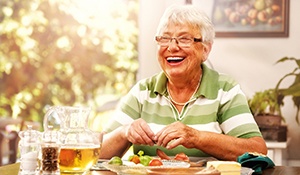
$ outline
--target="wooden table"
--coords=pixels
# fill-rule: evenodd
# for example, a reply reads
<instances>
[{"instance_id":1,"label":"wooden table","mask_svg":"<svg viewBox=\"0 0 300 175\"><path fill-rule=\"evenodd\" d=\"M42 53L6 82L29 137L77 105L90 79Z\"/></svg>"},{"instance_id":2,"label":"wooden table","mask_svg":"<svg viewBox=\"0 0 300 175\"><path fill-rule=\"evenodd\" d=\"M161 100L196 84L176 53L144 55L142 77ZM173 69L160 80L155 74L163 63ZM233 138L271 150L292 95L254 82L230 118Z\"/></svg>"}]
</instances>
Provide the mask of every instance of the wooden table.
<instances>
[{"instance_id":1,"label":"wooden table","mask_svg":"<svg viewBox=\"0 0 300 175\"><path fill-rule=\"evenodd\" d=\"M300 167L294 167L280 166L276 166L276 167L264 170L263 173L263 175L300 175ZM14 163L16 164L12 164L3 166L0 167L0 175L18 175L19 169L20 164L18 163ZM92 171L87 175L115 175L117 174L110 171Z\"/></svg>"}]
</instances>

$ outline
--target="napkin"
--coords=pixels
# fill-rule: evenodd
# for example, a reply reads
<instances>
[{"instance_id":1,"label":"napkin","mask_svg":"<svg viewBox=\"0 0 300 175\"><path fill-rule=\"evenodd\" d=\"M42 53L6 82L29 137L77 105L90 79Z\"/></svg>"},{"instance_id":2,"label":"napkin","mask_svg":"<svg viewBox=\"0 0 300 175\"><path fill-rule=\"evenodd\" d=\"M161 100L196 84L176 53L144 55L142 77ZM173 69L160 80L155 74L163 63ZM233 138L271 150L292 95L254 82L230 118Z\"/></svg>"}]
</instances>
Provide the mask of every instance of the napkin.
<instances>
[{"instance_id":1,"label":"napkin","mask_svg":"<svg viewBox=\"0 0 300 175\"><path fill-rule=\"evenodd\" d=\"M237 158L237 162L239 162L240 163L242 167L246 167L251 168L255 171L253 172L257 174L262 174L262 171L265 169L270 168L275 166L274 162L268 157L265 155L257 153L247 152Z\"/></svg>"}]
</instances>

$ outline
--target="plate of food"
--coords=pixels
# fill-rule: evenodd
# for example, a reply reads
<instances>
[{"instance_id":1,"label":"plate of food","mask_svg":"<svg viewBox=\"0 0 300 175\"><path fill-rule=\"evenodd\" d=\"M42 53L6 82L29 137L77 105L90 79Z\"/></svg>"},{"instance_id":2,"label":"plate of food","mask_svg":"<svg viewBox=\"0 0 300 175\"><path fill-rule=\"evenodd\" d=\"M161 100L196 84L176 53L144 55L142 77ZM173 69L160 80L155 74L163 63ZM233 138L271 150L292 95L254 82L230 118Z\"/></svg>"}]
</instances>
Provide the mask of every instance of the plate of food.
<instances>
[{"instance_id":1,"label":"plate of food","mask_svg":"<svg viewBox=\"0 0 300 175\"><path fill-rule=\"evenodd\" d=\"M190 168L189 163L182 161L162 161L163 165L155 166L145 166L141 164L132 164L125 161L123 165L117 165L109 164L109 162L103 162L101 165L106 168L120 175L166 175L164 174L173 175L181 175L192 174L211 175L220 175L220 172L213 168L197 167L191 167Z\"/></svg>"},{"instance_id":2,"label":"plate of food","mask_svg":"<svg viewBox=\"0 0 300 175\"><path fill-rule=\"evenodd\" d=\"M219 175L223 173L227 173L238 175L250 175L253 173L253 169L242 167L238 162L232 161L219 161L215 159L202 159L195 161L186 156L185 154L181 153L173 157L169 157L159 150L157 153L158 157L151 157L146 155L141 151L137 154L130 156L128 160L123 160L119 157L115 156L109 160L102 161L98 163L97 167L102 167L98 170L107 169L116 173L119 175L167 175L165 174L172 175L195 174L208 175Z\"/></svg>"},{"instance_id":3,"label":"plate of food","mask_svg":"<svg viewBox=\"0 0 300 175\"><path fill-rule=\"evenodd\" d=\"M147 174L148 170L162 169L178 169L178 168L182 169L186 169L190 167L190 165L188 162L173 160L161 160L157 158L150 158L152 159L148 161L150 162L135 162L127 160L121 160L117 157L114 157L108 161L100 163L102 164L100 165L110 170L119 174Z\"/></svg>"},{"instance_id":4,"label":"plate of food","mask_svg":"<svg viewBox=\"0 0 300 175\"><path fill-rule=\"evenodd\" d=\"M137 154L130 156L128 160L123 160L117 156L112 157L110 160L102 162L97 166L103 167L112 171L120 175L137 174L154 174L152 175L159 174L178 174L182 172L188 173L186 171L192 171L188 174L194 174L203 170L205 168L201 166L194 167L195 164L191 164L191 162L186 160L186 156L180 153L180 158L167 158L159 156L157 157L152 157L145 155L143 151L139 151ZM203 165L202 163L196 165Z\"/></svg>"},{"instance_id":5,"label":"plate of food","mask_svg":"<svg viewBox=\"0 0 300 175\"><path fill-rule=\"evenodd\" d=\"M130 156L128 160L123 160L119 157L115 156L110 159L111 160L103 161L97 165L100 167L103 167L112 171L120 175L126 175L133 174L137 175L141 174L145 175L146 174L152 175L169 174L175 175L184 174L191 174L214 175L221 175L218 171L212 167L208 168L204 167L203 161L191 162L186 155L183 155L183 153L179 154L173 158L161 156L161 154L158 154L158 157L152 157L145 155L141 150L138 154Z\"/></svg>"}]
</instances>

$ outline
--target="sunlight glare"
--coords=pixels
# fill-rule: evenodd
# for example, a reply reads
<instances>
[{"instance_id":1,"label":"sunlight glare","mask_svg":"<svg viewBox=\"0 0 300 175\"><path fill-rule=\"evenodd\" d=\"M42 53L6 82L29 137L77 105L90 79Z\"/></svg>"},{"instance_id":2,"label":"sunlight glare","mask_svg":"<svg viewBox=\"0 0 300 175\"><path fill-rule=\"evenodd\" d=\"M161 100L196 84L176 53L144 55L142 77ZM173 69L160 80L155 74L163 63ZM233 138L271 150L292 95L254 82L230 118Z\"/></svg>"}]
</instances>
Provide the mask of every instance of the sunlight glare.
<instances>
[{"instance_id":1,"label":"sunlight glare","mask_svg":"<svg viewBox=\"0 0 300 175\"><path fill-rule=\"evenodd\" d=\"M70 12L74 17L77 20L81 23L88 23L92 21L94 21L98 19L104 20L106 21L101 21L102 24L106 24L106 25L110 23L112 12L121 12L124 7L124 0L84 0L86 1L80 0L72 0L76 7L74 8L73 8L69 6L66 10Z\"/></svg>"}]
</instances>

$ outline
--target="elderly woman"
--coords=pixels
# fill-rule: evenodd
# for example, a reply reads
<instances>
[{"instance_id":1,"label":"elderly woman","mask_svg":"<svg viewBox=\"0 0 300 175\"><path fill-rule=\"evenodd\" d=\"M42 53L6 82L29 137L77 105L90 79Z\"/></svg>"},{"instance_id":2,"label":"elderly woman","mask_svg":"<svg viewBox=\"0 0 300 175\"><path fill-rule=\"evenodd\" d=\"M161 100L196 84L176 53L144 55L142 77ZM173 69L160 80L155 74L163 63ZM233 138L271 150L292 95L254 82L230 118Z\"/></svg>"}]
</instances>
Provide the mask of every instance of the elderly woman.
<instances>
[{"instance_id":1,"label":"elderly woman","mask_svg":"<svg viewBox=\"0 0 300 175\"><path fill-rule=\"evenodd\" d=\"M155 156L157 147L161 149L168 155L175 155L182 152L189 156L197 157L210 156L224 160L234 160L245 152L255 152L266 154L267 150L265 143L249 109L247 100L238 83L230 77L219 73L207 67L204 63L207 59L211 50L215 33L211 20L200 10L192 5L180 6L174 6L168 7L161 19L155 39L158 45L158 60L163 72L143 80L139 81L121 101L115 114L105 129L104 139L100 158L110 158L114 156L123 156L132 144L135 153L142 149L146 155Z\"/></svg>"}]
</instances>

